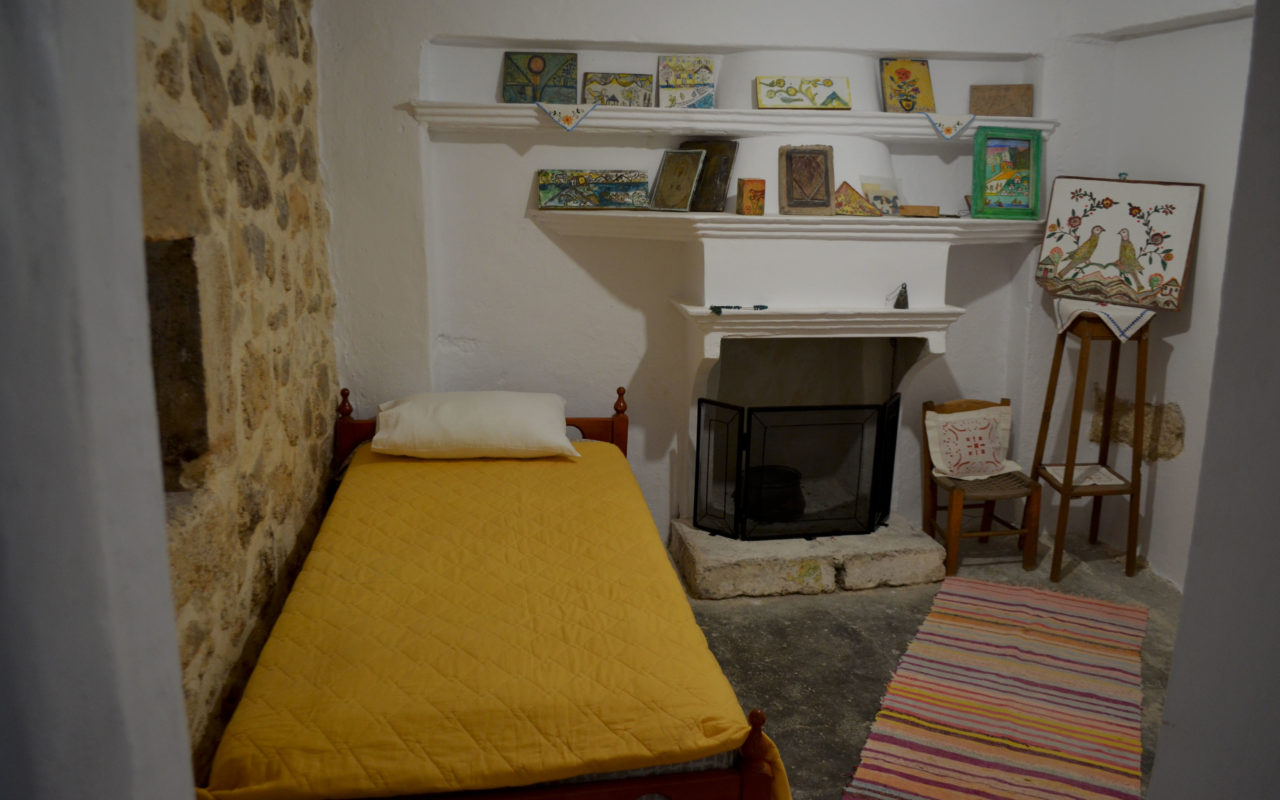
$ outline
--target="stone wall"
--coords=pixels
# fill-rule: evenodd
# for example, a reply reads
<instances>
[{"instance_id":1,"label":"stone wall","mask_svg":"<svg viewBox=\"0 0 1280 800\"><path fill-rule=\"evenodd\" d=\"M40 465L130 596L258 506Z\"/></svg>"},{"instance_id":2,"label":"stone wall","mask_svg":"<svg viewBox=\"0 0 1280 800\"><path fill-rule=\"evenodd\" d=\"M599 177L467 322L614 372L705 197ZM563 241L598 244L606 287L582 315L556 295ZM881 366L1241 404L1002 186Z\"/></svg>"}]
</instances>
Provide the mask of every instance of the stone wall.
<instances>
[{"instance_id":1,"label":"stone wall","mask_svg":"<svg viewBox=\"0 0 1280 800\"><path fill-rule=\"evenodd\" d=\"M136 27L144 226L148 241L192 240L198 291L156 293L185 299L200 316L208 450L180 464L177 490L168 492L170 555L186 702L197 778L203 783L213 749L316 528L322 508L337 385L332 330L333 302L326 252L329 217L323 203L316 151L316 70L309 0L137 0ZM166 404L165 386L157 386L158 405Z\"/></svg>"}]
</instances>

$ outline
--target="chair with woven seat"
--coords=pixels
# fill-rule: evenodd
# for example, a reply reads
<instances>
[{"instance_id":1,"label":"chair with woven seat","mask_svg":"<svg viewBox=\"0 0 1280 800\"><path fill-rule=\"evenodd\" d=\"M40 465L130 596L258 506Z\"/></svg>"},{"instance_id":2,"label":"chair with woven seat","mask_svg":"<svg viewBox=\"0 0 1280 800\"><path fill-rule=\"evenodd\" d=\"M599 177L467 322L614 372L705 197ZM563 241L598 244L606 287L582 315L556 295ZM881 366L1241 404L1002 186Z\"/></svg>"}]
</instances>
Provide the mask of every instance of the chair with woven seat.
<instances>
[{"instance_id":1,"label":"chair with woven seat","mask_svg":"<svg viewBox=\"0 0 1280 800\"><path fill-rule=\"evenodd\" d=\"M979 538L982 542L995 535L1016 535L1020 537L1024 570L1036 568L1041 487L1005 458L1011 417L1010 400L1004 397L999 403L968 399L956 400L936 405L932 402L923 403L922 426L925 441L922 448L923 506L923 529L937 539L938 489L947 492L947 525L941 532L946 548L946 575L956 575L959 562L959 545L961 538ZM1021 526L1016 526L995 514L996 501L1025 498ZM982 514L979 531L961 531L965 508L982 508Z\"/></svg>"}]
</instances>

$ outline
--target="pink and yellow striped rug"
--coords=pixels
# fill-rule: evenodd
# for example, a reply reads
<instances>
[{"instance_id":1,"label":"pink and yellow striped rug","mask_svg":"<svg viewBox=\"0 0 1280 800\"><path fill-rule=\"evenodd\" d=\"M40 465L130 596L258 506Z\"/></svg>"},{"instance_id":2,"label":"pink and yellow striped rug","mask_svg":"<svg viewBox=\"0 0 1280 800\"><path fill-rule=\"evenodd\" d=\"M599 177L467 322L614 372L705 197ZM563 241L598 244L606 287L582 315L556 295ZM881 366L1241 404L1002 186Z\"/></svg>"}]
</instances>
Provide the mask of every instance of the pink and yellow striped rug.
<instances>
[{"instance_id":1,"label":"pink and yellow striped rug","mask_svg":"<svg viewBox=\"0 0 1280 800\"><path fill-rule=\"evenodd\" d=\"M890 682L844 800L898 800L954 798L1061 800L1140 798L1141 721L1142 703L1140 651L1147 621L1147 610L1041 590L952 577L945 580L929 613Z\"/></svg>"}]
</instances>

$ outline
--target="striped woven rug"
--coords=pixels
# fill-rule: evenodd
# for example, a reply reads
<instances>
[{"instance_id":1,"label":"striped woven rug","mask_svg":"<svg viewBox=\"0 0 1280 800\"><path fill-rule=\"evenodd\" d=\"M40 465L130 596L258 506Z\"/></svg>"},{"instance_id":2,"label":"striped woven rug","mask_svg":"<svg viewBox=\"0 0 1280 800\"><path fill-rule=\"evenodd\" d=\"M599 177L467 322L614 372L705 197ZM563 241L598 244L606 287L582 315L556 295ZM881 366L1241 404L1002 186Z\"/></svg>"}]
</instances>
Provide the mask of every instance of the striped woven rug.
<instances>
[{"instance_id":1,"label":"striped woven rug","mask_svg":"<svg viewBox=\"0 0 1280 800\"><path fill-rule=\"evenodd\" d=\"M929 613L894 674L861 755L861 763L845 791L844 800L896 800L948 798L1087 800L1094 798L1140 798L1141 719L1142 705L1140 652L1147 619L1147 610L1040 590L952 577L945 580Z\"/></svg>"}]
</instances>

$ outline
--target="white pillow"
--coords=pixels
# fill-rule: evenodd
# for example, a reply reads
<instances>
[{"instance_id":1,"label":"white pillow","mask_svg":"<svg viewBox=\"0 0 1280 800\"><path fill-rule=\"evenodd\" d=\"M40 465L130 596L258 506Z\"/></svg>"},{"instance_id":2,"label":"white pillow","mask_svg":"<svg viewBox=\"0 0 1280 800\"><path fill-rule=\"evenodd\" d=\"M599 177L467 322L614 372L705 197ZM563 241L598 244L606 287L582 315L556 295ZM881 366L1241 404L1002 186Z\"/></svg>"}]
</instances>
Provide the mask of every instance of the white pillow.
<instances>
[{"instance_id":1,"label":"white pillow","mask_svg":"<svg viewBox=\"0 0 1280 800\"><path fill-rule=\"evenodd\" d=\"M372 449L379 453L432 459L495 458L533 458L558 455L579 457L566 435L564 398L554 394L499 391L429 392L381 404Z\"/></svg>"},{"instance_id":2,"label":"white pillow","mask_svg":"<svg viewBox=\"0 0 1280 800\"><path fill-rule=\"evenodd\" d=\"M1000 405L982 409L941 415L931 411L925 413L926 436L935 475L964 479L977 479L1020 470L1019 465L1006 459L1011 427L1011 410L1009 406Z\"/></svg>"}]
</instances>

